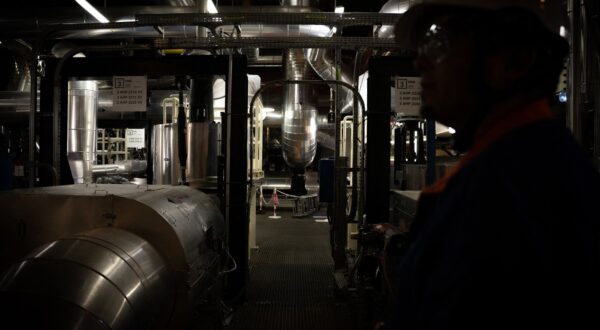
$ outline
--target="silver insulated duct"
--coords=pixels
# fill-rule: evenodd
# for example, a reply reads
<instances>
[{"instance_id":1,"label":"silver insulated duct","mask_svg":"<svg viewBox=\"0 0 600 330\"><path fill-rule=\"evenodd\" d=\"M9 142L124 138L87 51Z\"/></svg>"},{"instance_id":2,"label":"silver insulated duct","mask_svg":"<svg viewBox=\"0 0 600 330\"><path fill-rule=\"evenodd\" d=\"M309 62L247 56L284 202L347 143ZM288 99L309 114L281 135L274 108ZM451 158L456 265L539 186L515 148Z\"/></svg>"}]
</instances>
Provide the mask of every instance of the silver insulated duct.
<instances>
[{"instance_id":1,"label":"silver insulated duct","mask_svg":"<svg viewBox=\"0 0 600 330\"><path fill-rule=\"evenodd\" d=\"M217 328L220 312L220 271L227 267L221 248L225 233L225 224L221 213L210 196L190 187L182 186L141 186L125 184L107 184L87 185L79 184L19 190L0 194L0 209L3 213L0 229L0 298L2 329L152 330ZM16 235L11 228L24 228L28 229Z\"/></svg>"},{"instance_id":2,"label":"silver insulated duct","mask_svg":"<svg viewBox=\"0 0 600 330\"><path fill-rule=\"evenodd\" d=\"M71 237L64 238L42 245L26 257L11 267L0 281L0 300L11 300L9 317L15 319L20 315L29 319L21 319L23 328L90 329L163 329L167 321L163 311L173 307L172 281L166 265L160 254L146 240L125 230L110 227L94 229Z\"/></svg>"},{"instance_id":3,"label":"silver insulated duct","mask_svg":"<svg viewBox=\"0 0 600 330\"><path fill-rule=\"evenodd\" d=\"M96 116L98 93L98 87L96 81L69 81L68 86L67 152L67 155L74 183L92 183L93 179L93 173L92 168L96 158L96 150L97 146L96 139Z\"/></svg>"},{"instance_id":4,"label":"silver insulated duct","mask_svg":"<svg viewBox=\"0 0 600 330\"><path fill-rule=\"evenodd\" d=\"M311 88L309 85L289 84L285 88L285 92L283 110L283 124L282 129L283 155L284 159L289 166L295 169L303 169L312 163L316 154L317 110L312 101ZM286 80L300 80L307 79L307 75L312 74L312 69L306 60L302 49L288 49L285 54Z\"/></svg>"}]
</instances>

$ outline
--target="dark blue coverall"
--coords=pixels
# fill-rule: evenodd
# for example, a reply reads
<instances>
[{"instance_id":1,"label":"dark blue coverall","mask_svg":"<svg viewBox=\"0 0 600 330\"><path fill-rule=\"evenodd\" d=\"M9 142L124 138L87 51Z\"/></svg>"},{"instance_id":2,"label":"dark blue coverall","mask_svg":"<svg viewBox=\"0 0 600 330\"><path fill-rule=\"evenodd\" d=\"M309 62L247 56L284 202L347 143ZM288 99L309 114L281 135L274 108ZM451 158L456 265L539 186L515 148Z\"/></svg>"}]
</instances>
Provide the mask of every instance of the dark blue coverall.
<instances>
[{"instance_id":1,"label":"dark blue coverall","mask_svg":"<svg viewBox=\"0 0 600 330\"><path fill-rule=\"evenodd\" d=\"M422 193L416 218L409 236L410 242L400 262L393 269L394 307L385 327L391 329L600 329L600 176L574 140L567 128L552 119L547 102L538 101L502 120L478 136L473 147L455 170Z\"/></svg>"}]
</instances>

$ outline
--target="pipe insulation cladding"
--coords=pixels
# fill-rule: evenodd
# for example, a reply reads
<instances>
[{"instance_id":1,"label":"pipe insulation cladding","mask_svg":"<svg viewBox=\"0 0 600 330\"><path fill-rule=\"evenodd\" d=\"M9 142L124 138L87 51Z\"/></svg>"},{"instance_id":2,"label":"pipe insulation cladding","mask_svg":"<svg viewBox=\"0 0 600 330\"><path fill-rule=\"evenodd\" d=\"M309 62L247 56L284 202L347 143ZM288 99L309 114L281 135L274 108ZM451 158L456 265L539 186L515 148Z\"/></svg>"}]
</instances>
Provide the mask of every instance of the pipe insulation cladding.
<instances>
[{"instance_id":1,"label":"pipe insulation cladding","mask_svg":"<svg viewBox=\"0 0 600 330\"><path fill-rule=\"evenodd\" d=\"M289 166L295 169L303 169L312 163L316 153L317 141L316 137L317 133L317 111L315 105L314 96L312 92L312 86L304 84L287 84L285 88L283 111L282 142L283 146L282 150L284 159ZM310 79L308 75L314 76L314 72L306 60L302 49L288 49L285 54L286 80L297 80Z\"/></svg>"},{"instance_id":2,"label":"pipe insulation cladding","mask_svg":"<svg viewBox=\"0 0 600 330\"><path fill-rule=\"evenodd\" d=\"M92 183L93 179L93 172L92 168L96 158L97 136L96 119L97 121L98 89L97 82L85 80L79 81L72 80L68 82L68 89L67 140L67 155L74 183Z\"/></svg>"},{"instance_id":3,"label":"pipe insulation cladding","mask_svg":"<svg viewBox=\"0 0 600 330\"><path fill-rule=\"evenodd\" d=\"M160 254L146 241L140 237L124 230L115 228L99 228L70 237L45 244L11 267L0 282L0 302L3 306L5 315L2 319L9 324L18 324L22 328L30 329L50 327L64 329L141 329L164 328L167 320L161 310L173 308L174 300L172 285L167 268Z\"/></svg>"},{"instance_id":4,"label":"pipe insulation cladding","mask_svg":"<svg viewBox=\"0 0 600 330\"><path fill-rule=\"evenodd\" d=\"M220 306L220 288L225 232L224 220L212 197L189 187L181 186L150 186L100 184L90 185L79 184L11 191L0 194L0 209L4 210L0 225L0 288L0 317L3 327L25 329L190 329L193 323L195 327L208 325L197 319L198 311Z\"/></svg>"}]
</instances>

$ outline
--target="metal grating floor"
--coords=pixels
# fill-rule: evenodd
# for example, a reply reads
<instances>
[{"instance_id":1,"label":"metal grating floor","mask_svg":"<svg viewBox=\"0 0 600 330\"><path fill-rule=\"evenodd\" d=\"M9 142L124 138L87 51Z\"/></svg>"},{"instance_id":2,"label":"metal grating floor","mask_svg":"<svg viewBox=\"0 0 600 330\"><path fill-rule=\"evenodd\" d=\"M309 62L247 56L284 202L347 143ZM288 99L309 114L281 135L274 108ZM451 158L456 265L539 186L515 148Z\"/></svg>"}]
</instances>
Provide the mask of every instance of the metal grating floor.
<instances>
[{"instance_id":1,"label":"metal grating floor","mask_svg":"<svg viewBox=\"0 0 600 330\"><path fill-rule=\"evenodd\" d=\"M281 219L267 219L268 214L257 216L257 243L259 250L253 252L250 264L250 282L247 291L247 303L237 307L229 329L284 330L345 329L359 329L356 307L350 303L333 297L333 266L329 250L329 227L327 223L315 222L311 216L303 219L291 218L291 213L283 211Z\"/></svg>"}]
</instances>

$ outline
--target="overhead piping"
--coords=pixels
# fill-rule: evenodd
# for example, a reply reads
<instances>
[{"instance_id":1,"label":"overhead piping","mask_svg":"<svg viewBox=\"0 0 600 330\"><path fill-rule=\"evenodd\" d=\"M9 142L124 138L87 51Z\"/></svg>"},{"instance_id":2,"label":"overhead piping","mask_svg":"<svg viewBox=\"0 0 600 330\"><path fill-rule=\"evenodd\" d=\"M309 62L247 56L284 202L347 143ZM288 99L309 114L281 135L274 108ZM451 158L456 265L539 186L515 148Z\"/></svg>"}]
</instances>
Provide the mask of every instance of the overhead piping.
<instances>
[{"instance_id":1,"label":"overhead piping","mask_svg":"<svg viewBox=\"0 0 600 330\"><path fill-rule=\"evenodd\" d=\"M316 138L317 124L316 122L317 112L313 98L311 94L311 86L307 85L296 85L285 85L285 90L283 110L282 140L283 148L283 157L287 164L293 168L302 170L313 162L316 153ZM286 80L305 80L312 72L307 62L305 61L302 49L288 49L285 54Z\"/></svg>"},{"instance_id":2,"label":"overhead piping","mask_svg":"<svg viewBox=\"0 0 600 330\"><path fill-rule=\"evenodd\" d=\"M317 112L311 85L290 84L285 86L283 110L282 141L282 151L285 162L299 174L303 174L306 167L312 163L316 154L317 140L316 141L317 127ZM285 79L294 81L301 80L307 80L313 73L302 49L289 49L284 52L285 74ZM282 0L281 5L298 6L310 6L310 1L306 0Z\"/></svg>"}]
</instances>

